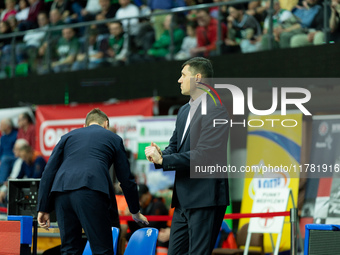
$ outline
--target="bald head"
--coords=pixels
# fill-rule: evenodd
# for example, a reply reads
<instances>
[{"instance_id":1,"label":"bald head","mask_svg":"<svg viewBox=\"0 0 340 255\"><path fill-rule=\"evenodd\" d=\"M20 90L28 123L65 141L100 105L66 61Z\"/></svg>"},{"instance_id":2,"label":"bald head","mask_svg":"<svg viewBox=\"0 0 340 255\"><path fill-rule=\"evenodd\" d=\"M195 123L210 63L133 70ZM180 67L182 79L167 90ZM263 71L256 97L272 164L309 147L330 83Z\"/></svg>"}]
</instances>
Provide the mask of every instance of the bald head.
<instances>
[{"instance_id":1,"label":"bald head","mask_svg":"<svg viewBox=\"0 0 340 255\"><path fill-rule=\"evenodd\" d=\"M18 139L17 139L15 143L13 148L13 152L15 156L15 157L19 157L19 154L20 150L26 146L29 146L29 144L27 140L22 138Z\"/></svg>"},{"instance_id":2,"label":"bald head","mask_svg":"<svg viewBox=\"0 0 340 255\"><path fill-rule=\"evenodd\" d=\"M13 123L11 119L7 118L3 119L2 119L0 123L0 128L1 132L7 135L7 134L11 133L11 132L13 128Z\"/></svg>"}]
</instances>

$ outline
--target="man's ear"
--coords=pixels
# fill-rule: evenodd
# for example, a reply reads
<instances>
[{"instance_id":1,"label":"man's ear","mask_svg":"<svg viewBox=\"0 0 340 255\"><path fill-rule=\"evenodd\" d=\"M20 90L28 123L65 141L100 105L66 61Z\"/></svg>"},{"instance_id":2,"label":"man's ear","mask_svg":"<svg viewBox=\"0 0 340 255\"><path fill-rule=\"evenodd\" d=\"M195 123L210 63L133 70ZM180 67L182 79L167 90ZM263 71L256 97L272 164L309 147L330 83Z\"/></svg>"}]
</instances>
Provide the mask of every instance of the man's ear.
<instances>
[{"instance_id":1,"label":"man's ear","mask_svg":"<svg viewBox=\"0 0 340 255\"><path fill-rule=\"evenodd\" d=\"M198 72L195 76L195 82L201 82L202 78L202 75L199 73Z\"/></svg>"},{"instance_id":2,"label":"man's ear","mask_svg":"<svg viewBox=\"0 0 340 255\"><path fill-rule=\"evenodd\" d=\"M104 122L104 127L105 129L109 129L109 122L107 121Z\"/></svg>"}]
</instances>

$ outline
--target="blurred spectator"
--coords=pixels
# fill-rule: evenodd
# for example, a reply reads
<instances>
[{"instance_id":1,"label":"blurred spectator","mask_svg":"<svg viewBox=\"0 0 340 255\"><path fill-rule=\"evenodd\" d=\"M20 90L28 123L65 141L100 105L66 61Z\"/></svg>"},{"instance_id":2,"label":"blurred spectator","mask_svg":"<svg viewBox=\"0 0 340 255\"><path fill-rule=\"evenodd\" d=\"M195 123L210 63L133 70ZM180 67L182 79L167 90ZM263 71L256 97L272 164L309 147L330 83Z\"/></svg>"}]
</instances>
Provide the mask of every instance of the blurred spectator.
<instances>
[{"instance_id":1,"label":"blurred spectator","mask_svg":"<svg viewBox=\"0 0 340 255\"><path fill-rule=\"evenodd\" d=\"M340 28L339 24L340 10L340 0L333 0L331 4L331 13L329 25L331 30L331 36L330 40L335 42L339 42L340 40Z\"/></svg>"},{"instance_id":2,"label":"blurred spectator","mask_svg":"<svg viewBox=\"0 0 340 255\"><path fill-rule=\"evenodd\" d=\"M139 10L137 6L131 3L131 0L119 0L120 7L114 17L118 19L131 17L140 15L139 14ZM130 19L122 20L123 27L124 31L125 31L131 35L136 35L138 31L138 22L139 22L137 18L133 18L135 19Z\"/></svg>"},{"instance_id":3,"label":"blurred spectator","mask_svg":"<svg viewBox=\"0 0 340 255\"><path fill-rule=\"evenodd\" d=\"M196 16L198 25L196 29L197 47L190 50L191 56L203 56L201 55L208 56L214 54L213 51L217 50L216 49L218 23L216 19L210 17L209 13L209 9L199 9ZM225 25L222 22L222 40L225 38L227 29Z\"/></svg>"},{"instance_id":4,"label":"blurred spectator","mask_svg":"<svg viewBox=\"0 0 340 255\"><path fill-rule=\"evenodd\" d=\"M159 243L162 243L167 244L170 238L170 233L172 220L171 220L167 222L167 228L163 228L159 229L159 233L158 238ZM173 217L173 216L175 209L176 208L171 208L169 211L169 216ZM171 197L170 199L170 205L171 203ZM171 192L171 196L172 198L172 194Z\"/></svg>"},{"instance_id":5,"label":"blurred spectator","mask_svg":"<svg viewBox=\"0 0 340 255\"><path fill-rule=\"evenodd\" d=\"M61 20L65 21L65 19L66 21L73 12L72 9L72 4L71 0L54 0L51 6L50 11L57 9L61 15Z\"/></svg>"},{"instance_id":6,"label":"blurred spectator","mask_svg":"<svg viewBox=\"0 0 340 255\"><path fill-rule=\"evenodd\" d=\"M30 8L29 9L29 4L27 0L19 0L19 9L15 16L17 21L19 22L27 20Z\"/></svg>"},{"instance_id":7,"label":"blurred spectator","mask_svg":"<svg viewBox=\"0 0 340 255\"><path fill-rule=\"evenodd\" d=\"M98 31L95 29L91 29L89 32L89 39L88 54L89 60L88 65L88 69L93 69L97 68L102 65L103 65L105 59L104 58L105 51L107 50L108 46L107 40L97 40L98 38ZM78 70L82 70L87 68L85 49L84 46L81 52L77 56L76 62L73 64L71 70L75 71Z\"/></svg>"},{"instance_id":8,"label":"blurred spectator","mask_svg":"<svg viewBox=\"0 0 340 255\"><path fill-rule=\"evenodd\" d=\"M124 33L123 27L122 23L118 22L113 22L109 24L110 37L109 38L109 49L105 52L108 57L108 61L114 65L125 63L126 59L127 59L128 47L128 38L126 33Z\"/></svg>"},{"instance_id":9,"label":"blurred spectator","mask_svg":"<svg viewBox=\"0 0 340 255\"><path fill-rule=\"evenodd\" d=\"M37 17L39 13L43 11L44 7L44 2L40 0L29 0L30 7L28 16L26 20L21 22L18 27L20 31L23 31L36 28L37 27L38 27L37 21Z\"/></svg>"},{"instance_id":10,"label":"blurred spectator","mask_svg":"<svg viewBox=\"0 0 340 255\"><path fill-rule=\"evenodd\" d=\"M40 64L38 68L34 67L36 63L32 66L31 66L34 72L37 68L38 69L38 73L47 73L48 57L47 50L49 46L50 52L50 60L53 59L58 58L56 54L55 49L59 40L61 36L61 30L57 30L55 31L51 31L49 37L45 36L38 50L38 54L39 58L36 58L36 62L40 62ZM49 14L50 18L50 22L49 26L52 27L58 26L64 24L62 20L61 19L61 15L58 9L52 9Z\"/></svg>"},{"instance_id":11,"label":"blurred spectator","mask_svg":"<svg viewBox=\"0 0 340 255\"><path fill-rule=\"evenodd\" d=\"M64 28L62 31L62 38L60 38L57 44L56 51L57 56L58 60L53 62L52 61L51 67L52 66L54 72L58 72L69 71L75 60L79 49L79 44L78 39L75 35L75 32L73 28Z\"/></svg>"},{"instance_id":12,"label":"blurred spectator","mask_svg":"<svg viewBox=\"0 0 340 255\"><path fill-rule=\"evenodd\" d=\"M62 34L60 30L55 30L57 31L51 31L50 36L49 38L45 37L43 42L39 50L40 52L40 54L42 57L45 53L47 49L47 43L52 48L56 46L56 44L60 38L61 34ZM64 23L61 19L61 14L58 9L54 9L50 11L49 16L50 23L49 26L52 27L63 25Z\"/></svg>"},{"instance_id":13,"label":"blurred spectator","mask_svg":"<svg viewBox=\"0 0 340 255\"><path fill-rule=\"evenodd\" d=\"M186 29L187 36L184 38L181 46L181 50L175 55L175 59L178 60L183 60L188 59L191 57L190 50L196 47L197 47L196 28L196 23L194 22L188 22Z\"/></svg>"},{"instance_id":14,"label":"blurred spectator","mask_svg":"<svg viewBox=\"0 0 340 255\"><path fill-rule=\"evenodd\" d=\"M20 114L18 118L18 132L17 139L23 138L23 139L27 140L30 146L34 149L35 147L35 126L33 123L31 116L26 112L21 114Z\"/></svg>"},{"instance_id":15,"label":"blurred spectator","mask_svg":"<svg viewBox=\"0 0 340 255\"><path fill-rule=\"evenodd\" d=\"M246 12L248 15L252 15L252 16L256 15L257 11L257 9L261 7L261 1L251 1L247 4L247 8L248 7ZM269 0L268 2L270 3Z\"/></svg>"},{"instance_id":16,"label":"blurred spectator","mask_svg":"<svg viewBox=\"0 0 340 255\"><path fill-rule=\"evenodd\" d=\"M118 5L114 4L111 4L110 0L99 0L100 6L101 6L101 10L99 14L96 15L95 19L98 20L102 20L112 18L114 18L118 9ZM97 28L99 34L108 34L109 32L107 25L108 24L100 24L98 25L92 26L92 28Z\"/></svg>"},{"instance_id":17,"label":"blurred spectator","mask_svg":"<svg viewBox=\"0 0 340 255\"><path fill-rule=\"evenodd\" d=\"M19 175L21 171L23 161L19 156L20 149L25 145L26 145L27 147L28 143L25 139L17 139L15 142L13 149L15 160L9 176L8 179L16 179ZM7 192L8 186L8 182L6 181L0 188L0 204L6 202Z\"/></svg>"},{"instance_id":18,"label":"blurred spectator","mask_svg":"<svg viewBox=\"0 0 340 255\"><path fill-rule=\"evenodd\" d=\"M246 12L249 15L254 16L257 18L263 16L263 14L266 14L267 16L267 12L268 10L270 5L270 1L262 0L258 1L251 1L247 3L244 3Z\"/></svg>"},{"instance_id":19,"label":"blurred spectator","mask_svg":"<svg viewBox=\"0 0 340 255\"><path fill-rule=\"evenodd\" d=\"M264 0L260 0L262 1L251 1L247 4L247 8L246 13L249 15L253 16L262 24L268 13L268 12L270 5L270 1ZM284 0L287 1L289 0ZM296 0L292 0L294 1Z\"/></svg>"},{"instance_id":20,"label":"blurred spectator","mask_svg":"<svg viewBox=\"0 0 340 255\"><path fill-rule=\"evenodd\" d=\"M99 1L100 0L87 0L87 3L85 8L81 8L81 12L80 12L82 17L87 17L86 20L93 20L97 14L101 12L102 9L100 4ZM80 6L79 3L78 5Z\"/></svg>"},{"instance_id":21,"label":"blurred spectator","mask_svg":"<svg viewBox=\"0 0 340 255\"><path fill-rule=\"evenodd\" d=\"M309 45L319 45L324 43L324 33L322 32L324 25L324 9L323 4L319 4L319 0L306 0L308 8L304 9L296 9L292 12L301 19L302 23L303 27L308 28L304 32L296 35L293 35L290 42L290 47L294 48L297 47L301 47ZM302 20L305 16L306 13L312 16L315 12L315 15L313 19L310 18ZM326 11L329 13L329 10ZM329 8L327 5L327 9ZM304 21L307 23L303 23ZM311 22L309 26L310 20Z\"/></svg>"},{"instance_id":22,"label":"blurred spectator","mask_svg":"<svg viewBox=\"0 0 340 255\"><path fill-rule=\"evenodd\" d=\"M189 11L186 15L186 19L189 21L196 21L196 18L197 10L193 10ZM188 6L192 6L196 5L196 1L194 0L185 0L185 5Z\"/></svg>"},{"instance_id":23,"label":"blurred spectator","mask_svg":"<svg viewBox=\"0 0 340 255\"><path fill-rule=\"evenodd\" d=\"M48 29L49 25L49 21L46 13L43 12L38 14L38 22L39 28L42 30L38 31L28 31L23 38L23 43L17 44L16 46L16 50L17 62L19 63L26 62L29 60L29 56L31 56L31 60L37 56L37 51L40 46L42 43L46 35L46 30Z\"/></svg>"},{"instance_id":24,"label":"blurred spectator","mask_svg":"<svg viewBox=\"0 0 340 255\"><path fill-rule=\"evenodd\" d=\"M134 0L133 2L138 8L139 6L140 12L140 14L143 15L149 15L151 14L151 10L149 6L147 4L148 0Z\"/></svg>"},{"instance_id":25,"label":"blurred spectator","mask_svg":"<svg viewBox=\"0 0 340 255\"><path fill-rule=\"evenodd\" d=\"M140 204L140 212L145 214L146 215L168 215L168 211L162 199L152 196L147 186L143 184L139 184L138 187L139 198ZM149 227L157 228L159 230L162 228L167 228L167 222L165 221L150 221ZM141 228L137 223L130 221L128 221L128 226L131 231L127 236L127 240L129 240L130 236L137 230ZM167 244L162 245L167 247Z\"/></svg>"},{"instance_id":26,"label":"blurred spectator","mask_svg":"<svg viewBox=\"0 0 340 255\"><path fill-rule=\"evenodd\" d=\"M16 0L5 0L6 9L1 12L0 19L2 21L6 21L9 17L10 16L15 16L17 12L16 13L15 6L16 4Z\"/></svg>"},{"instance_id":27,"label":"blurred spectator","mask_svg":"<svg viewBox=\"0 0 340 255\"><path fill-rule=\"evenodd\" d=\"M7 179L9 175L15 160L13 149L15 142L17 138L17 133L18 133L16 129L14 129L13 124L11 119L3 119L0 123L0 128L2 136L1 135L0 142L0 185L2 185Z\"/></svg>"},{"instance_id":28,"label":"blurred spectator","mask_svg":"<svg viewBox=\"0 0 340 255\"><path fill-rule=\"evenodd\" d=\"M110 1L101 2L101 0L90 0L89 2L88 0L86 7L80 10L80 14L81 16L78 15L78 22L85 21L89 21L97 19L103 19L103 14L105 17L105 12L108 8L113 6L115 8L109 11L111 12L109 13L110 17L114 17L115 14L119 6L117 4L111 5ZM74 11L78 14L79 12L79 4L73 4L72 6ZM74 6L78 6L75 9ZM96 16L100 14L102 15L98 16Z\"/></svg>"},{"instance_id":29,"label":"blurred spectator","mask_svg":"<svg viewBox=\"0 0 340 255\"><path fill-rule=\"evenodd\" d=\"M273 35L272 44L273 48L279 48L279 41L275 40L274 37L275 32L277 29L281 29L281 27L287 27L287 23L289 26L289 20L293 20L294 23L296 19L290 11L284 10L280 7L280 1L278 0L274 0L274 6L273 4L274 13L272 17L273 27ZM268 15L264 21L263 34L261 41L261 49L264 50L268 50L269 48L269 37L267 33L268 33L269 28L270 16ZM270 2L267 2L268 6Z\"/></svg>"},{"instance_id":30,"label":"blurred spectator","mask_svg":"<svg viewBox=\"0 0 340 255\"><path fill-rule=\"evenodd\" d=\"M306 0L306 6L302 7L298 6L291 11L297 19L296 23L291 22L291 24L289 27L275 30L275 35L280 41L280 48L287 48L291 47L291 40L293 36L301 34L305 34L305 31L308 31L309 28L314 27L319 24L321 19L323 19L323 14L322 7L318 4L318 0ZM309 37L310 39L314 40L314 34ZM308 38L308 34L307 37Z\"/></svg>"},{"instance_id":31,"label":"blurred spectator","mask_svg":"<svg viewBox=\"0 0 340 255\"><path fill-rule=\"evenodd\" d=\"M1 21L0 24L0 33L1 35L6 34L12 33L12 30L8 21ZM12 39L10 38L3 38L5 39L0 39L0 53L4 46L11 44Z\"/></svg>"},{"instance_id":32,"label":"blurred spectator","mask_svg":"<svg viewBox=\"0 0 340 255\"><path fill-rule=\"evenodd\" d=\"M164 32L160 38L153 44L151 49L148 50L148 55L153 57L162 58L168 57L170 44L171 46L170 28L172 21L173 16L169 14L165 17L164 24ZM173 41L174 45L173 52L174 54L178 52L180 49L183 39L185 36L185 34L183 30L177 27L177 26L174 21L173 23L175 26L173 29Z\"/></svg>"},{"instance_id":33,"label":"blurred spectator","mask_svg":"<svg viewBox=\"0 0 340 255\"><path fill-rule=\"evenodd\" d=\"M148 5L150 9L154 12L160 12L165 10L169 10L176 7L180 7L185 6L185 1L183 0L148 0ZM155 32L155 39L158 40L164 32L164 27L163 25L166 15L158 15L152 17L152 21Z\"/></svg>"},{"instance_id":34,"label":"blurred spectator","mask_svg":"<svg viewBox=\"0 0 340 255\"><path fill-rule=\"evenodd\" d=\"M133 38L132 36L133 43L131 43L131 51L132 53L130 57L130 61L136 61L143 60L147 52L152 46L152 45L155 41L155 35L154 30L149 20L147 19L143 19L139 22L138 26L137 33Z\"/></svg>"},{"instance_id":35,"label":"blurred spectator","mask_svg":"<svg viewBox=\"0 0 340 255\"><path fill-rule=\"evenodd\" d=\"M210 13L209 13L212 18L218 19L219 6L218 8L218 6L216 7L212 7L209 9ZM223 0L213 0L213 3L216 3L223 2Z\"/></svg>"},{"instance_id":36,"label":"blurred spectator","mask_svg":"<svg viewBox=\"0 0 340 255\"><path fill-rule=\"evenodd\" d=\"M61 26L59 25L64 25L60 11L57 9L51 9L51 10L49 14L50 27ZM55 31L51 31L51 36L50 40L51 40L54 42L59 39L59 38L61 35L61 31L59 30Z\"/></svg>"},{"instance_id":37,"label":"blurred spectator","mask_svg":"<svg viewBox=\"0 0 340 255\"><path fill-rule=\"evenodd\" d=\"M17 21L15 16L13 15L12 15L8 17L7 22L8 22L10 26L12 31L15 32L19 31L18 30L18 21Z\"/></svg>"},{"instance_id":38,"label":"blurred spectator","mask_svg":"<svg viewBox=\"0 0 340 255\"><path fill-rule=\"evenodd\" d=\"M1 69L3 70L8 66L10 65L11 61L11 46L12 38L3 38L5 39L0 39L0 51ZM8 21L1 21L0 24L0 34L7 34L12 33L12 30Z\"/></svg>"},{"instance_id":39,"label":"blurred spectator","mask_svg":"<svg viewBox=\"0 0 340 255\"><path fill-rule=\"evenodd\" d=\"M29 178L41 178L43 172L46 165L46 161L45 160L38 152L34 151L34 149L28 145L25 145L20 148L19 152L19 156L23 161L22 167L20 172L17 178L21 179L26 177Z\"/></svg>"},{"instance_id":40,"label":"blurred spectator","mask_svg":"<svg viewBox=\"0 0 340 255\"><path fill-rule=\"evenodd\" d=\"M226 45L231 47L239 45L243 53L254 52L259 50L260 44L258 40L261 33L261 28L258 22L254 17L249 15L245 13L243 8L243 4L238 4L229 7L228 9L230 14L227 19L228 23L228 37L225 41Z\"/></svg>"}]
</instances>

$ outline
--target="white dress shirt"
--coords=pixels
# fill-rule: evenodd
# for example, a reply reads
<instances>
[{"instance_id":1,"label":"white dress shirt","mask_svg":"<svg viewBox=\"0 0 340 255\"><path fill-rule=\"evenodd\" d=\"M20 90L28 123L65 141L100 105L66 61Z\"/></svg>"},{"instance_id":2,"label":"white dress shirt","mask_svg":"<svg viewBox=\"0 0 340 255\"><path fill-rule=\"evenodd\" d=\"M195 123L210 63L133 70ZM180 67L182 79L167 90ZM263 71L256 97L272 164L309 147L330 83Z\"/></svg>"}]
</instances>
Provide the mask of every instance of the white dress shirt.
<instances>
[{"instance_id":1,"label":"white dress shirt","mask_svg":"<svg viewBox=\"0 0 340 255\"><path fill-rule=\"evenodd\" d=\"M195 100L194 101L191 97L189 101L190 108L186 122L184 130L181 141L181 145L182 143L184 138L191 121L191 120L195 113L202 100L202 98L206 96L207 94L206 92L202 94Z\"/></svg>"}]
</instances>

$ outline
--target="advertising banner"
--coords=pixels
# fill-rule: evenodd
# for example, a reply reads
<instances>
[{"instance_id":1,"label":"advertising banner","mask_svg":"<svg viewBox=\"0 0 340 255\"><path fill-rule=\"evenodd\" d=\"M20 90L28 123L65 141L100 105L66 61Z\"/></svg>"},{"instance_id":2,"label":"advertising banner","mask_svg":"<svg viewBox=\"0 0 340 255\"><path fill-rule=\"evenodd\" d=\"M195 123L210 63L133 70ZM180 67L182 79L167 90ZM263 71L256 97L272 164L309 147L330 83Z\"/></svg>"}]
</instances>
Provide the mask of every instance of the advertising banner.
<instances>
[{"instance_id":1,"label":"advertising banner","mask_svg":"<svg viewBox=\"0 0 340 255\"><path fill-rule=\"evenodd\" d=\"M86 114L94 108L99 108L108 115L110 123L110 127L113 127L116 131L124 140L126 148L136 153L137 149L136 139L137 135L137 121L144 116L152 116L153 110L153 98L145 98L147 99L142 99L123 101L112 104L105 104L101 103L95 104L83 104L72 106L57 105L53 106L38 106L36 110L36 148L47 158L49 157L54 147L59 140L61 136L74 129L84 127Z\"/></svg>"},{"instance_id":2,"label":"advertising banner","mask_svg":"<svg viewBox=\"0 0 340 255\"><path fill-rule=\"evenodd\" d=\"M301 215L301 228L304 229L304 225L309 223L328 224L340 224L340 138L340 115L325 115L323 116L314 116L312 126L312 140L309 167L308 178L306 186L305 198Z\"/></svg>"},{"instance_id":3,"label":"advertising banner","mask_svg":"<svg viewBox=\"0 0 340 255\"><path fill-rule=\"evenodd\" d=\"M166 189L172 186L174 182L175 172L173 171L169 171L165 172L161 169L155 169L154 164L149 162L145 157L145 147L149 146L151 142L155 143L163 150L169 143L169 141L175 128L176 116L167 116L165 117L155 117L142 119L138 120L137 128L138 138L138 149L137 172L140 183L146 183L149 188L151 193L155 193L161 190Z\"/></svg>"},{"instance_id":4,"label":"advertising banner","mask_svg":"<svg viewBox=\"0 0 340 255\"><path fill-rule=\"evenodd\" d=\"M241 208L241 213L251 213L255 196L257 190L270 189L275 189L279 190L288 188L292 190L295 204L297 200L299 183L299 169L301 152L302 136L302 114L291 111L286 115L274 114L267 116L261 116L249 115L248 122L253 124L248 126L247 149L247 160L242 203ZM284 224L280 247L280 251L290 249L290 224ZM265 234L264 238L265 252L272 252L272 247L269 234ZM249 222L249 219L241 219L239 226L240 227ZM269 118L277 123L281 123L281 125L272 125L272 121L265 121ZM293 207L291 199L288 204L287 210ZM264 124L258 125L255 123L262 119ZM273 234L274 240L276 240L277 235ZM289 217L286 217L285 222L289 221Z\"/></svg>"}]
</instances>

